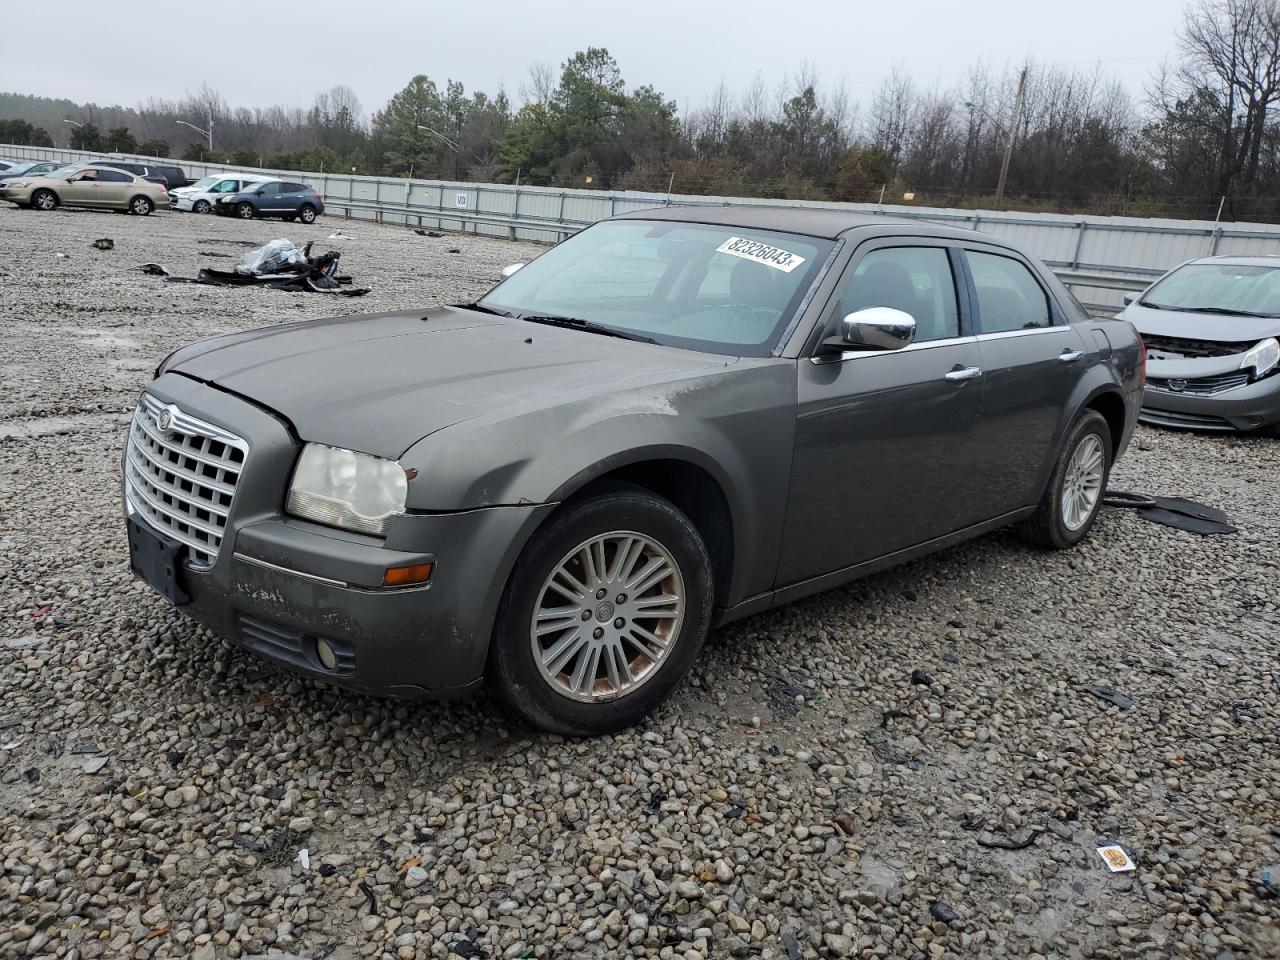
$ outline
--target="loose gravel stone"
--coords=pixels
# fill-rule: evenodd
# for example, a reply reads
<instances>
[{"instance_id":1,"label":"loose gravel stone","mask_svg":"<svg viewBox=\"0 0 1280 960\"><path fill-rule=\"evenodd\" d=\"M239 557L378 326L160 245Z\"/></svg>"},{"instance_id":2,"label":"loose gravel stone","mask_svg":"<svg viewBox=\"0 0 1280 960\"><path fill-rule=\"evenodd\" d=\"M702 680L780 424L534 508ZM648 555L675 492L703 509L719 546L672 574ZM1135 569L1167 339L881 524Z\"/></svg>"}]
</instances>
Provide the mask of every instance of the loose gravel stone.
<instances>
[{"instance_id":1,"label":"loose gravel stone","mask_svg":"<svg viewBox=\"0 0 1280 960\"><path fill-rule=\"evenodd\" d=\"M1225 509L1242 529L1235 537L1201 538L1107 508L1079 550L1044 554L1002 532L718 631L676 695L638 729L598 740L568 740L520 729L484 694L455 703L413 704L362 697L298 679L234 648L177 613L127 574L118 490L120 443L138 392L167 352L196 338L262 324L473 300L507 264L543 249L459 234L436 239L367 222L312 226L162 213L146 218L66 211L44 214L0 208L0 640L0 664L0 958L424 957L901 958L1259 958L1280 956L1280 902L1262 875L1278 862L1280 563L1280 441L1141 430L1113 477L1114 488L1197 498ZM374 292L357 299L169 284L131 269L151 260L188 276L280 235L342 251L342 269ZM1111 875L1094 849L1122 843L1139 869ZM1134 706L1122 711L1087 692L1098 685L1125 692ZM978 844L1037 833L1036 843L1017 851ZM88 247L103 235L115 239L111 252Z\"/></svg>"}]
</instances>

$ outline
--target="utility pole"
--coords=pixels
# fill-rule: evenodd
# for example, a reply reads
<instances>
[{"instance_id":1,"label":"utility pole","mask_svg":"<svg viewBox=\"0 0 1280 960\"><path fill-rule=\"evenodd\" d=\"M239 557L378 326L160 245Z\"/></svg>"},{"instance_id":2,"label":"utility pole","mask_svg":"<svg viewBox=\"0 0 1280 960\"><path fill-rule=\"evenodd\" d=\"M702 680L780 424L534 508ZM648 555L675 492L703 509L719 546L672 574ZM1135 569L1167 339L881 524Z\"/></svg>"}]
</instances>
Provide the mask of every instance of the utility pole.
<instances>
[{"instance_id":1,"label":"utility pole","mask_svg":"<svg viewBox=\"0 0 1280 960\"><path fill-rule=\"evenodd\" d=\"M1003 158L997 186L995 202L997 207L1002 203L1012 151L1017 128L1019 124L1024 100L1027 68L1021 69L1013 110L1013 117L1008 132L1005 152Z\"/></svg>"}]
</instances>

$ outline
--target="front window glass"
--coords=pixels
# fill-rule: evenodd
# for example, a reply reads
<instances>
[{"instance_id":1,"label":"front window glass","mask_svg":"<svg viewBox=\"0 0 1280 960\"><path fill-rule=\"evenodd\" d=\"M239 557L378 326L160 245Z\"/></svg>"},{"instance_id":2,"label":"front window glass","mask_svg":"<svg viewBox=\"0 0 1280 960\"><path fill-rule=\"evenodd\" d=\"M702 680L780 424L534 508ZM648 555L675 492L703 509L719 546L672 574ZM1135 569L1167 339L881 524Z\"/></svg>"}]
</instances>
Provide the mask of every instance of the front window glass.
<instances>
[{"instance_id":1,"label":"front window glass","mask_svg":"<svg viewBox=\"0 0 1280 960\"><path fill-rule=\"evenodd\" d=\"M1263 265L1238 265L1219 263L1193 263L1179 268L1156 283L1140 301L1144 305L1157 308L1211 313L1280 316L1280 268Z\"/></svg>"},{"instance_id":2,"label":"front window glass","mask_svg":"<svg viewBox=\"0 0 1280 960\"><path fill-rule=\"evenodd\" d=\"M193 190L202 191L211 189L213 185L220 179L216 176L208 176L201 179L191 186Z\"/></svg>"},{"instance_id":3,"label":"front window glass","mask_svg":"<svg viewBox=\"0 0 1280 960\"><path fill-rule=\"evenodd\" d=\"M481 301L483 306L517 316L546 315L576 318L653 339L664 344L733 355L766 356L777 343L831 249L833 240L747 228L664 221L621 220L601 222L557 245L499 285Z\"/></svg>"},{"instance_id":4,"label":"front window glass","mask_svg":"<svg viewBox=\"0 0 1280 960\"><path fill-rule=\"evenodd\" d=\"M240 186L239 181L235 180L222 180L213 187L211 192L220 193L234 193L239 192Z\"/></svg>"},{"instance_id":5,"label":"front window glass","mask_svg":"<svg viewBox=\"0 0 1280 960\"><path fill-rule=\"evenodd\" d=\"M845 277L838 292L838 315L842 317L859 310L874 307L889 307L909 313L917 321L913 340L919 342L960 336L955 282L946 249L931 247L903 247L873 250L863 257L852 272Z\"/></svg>"}]
</instances>

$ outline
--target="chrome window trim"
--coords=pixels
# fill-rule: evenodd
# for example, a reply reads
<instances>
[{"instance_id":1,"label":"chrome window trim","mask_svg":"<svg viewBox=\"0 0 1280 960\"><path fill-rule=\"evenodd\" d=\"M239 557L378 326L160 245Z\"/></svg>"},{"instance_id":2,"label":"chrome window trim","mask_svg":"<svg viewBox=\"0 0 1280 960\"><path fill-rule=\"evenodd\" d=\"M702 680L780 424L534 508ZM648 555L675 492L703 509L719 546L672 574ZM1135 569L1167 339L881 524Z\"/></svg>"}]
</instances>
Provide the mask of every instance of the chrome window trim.
<instances>
[{"instance_id":1,"label":"chrome window trim","mask_svg":"<svg viewBox=\"0 0 1280 960\"><path fill-rule=\"evenodd\" d=\"M978 338L971 335L918 342L914 342L900 349L894 350L847 350L838 354L810 356L809 361L814 364L821 364L872 357L889 356L910 352L975 342Z\"/></svg>"},{"instance_id":2,"label":"chrome window trim","mask_svg":"<svg viewBox=\"0 0 1280 960\"><path fill-rule=\"evenodd\" d=\"M995 339L1000 339L1057 332L1070 329L1070 324L1056 324L1051 326L1007 331L998 331L987 333L979 333L975 335L980 340Z\"/></svg>"}]
</instances>

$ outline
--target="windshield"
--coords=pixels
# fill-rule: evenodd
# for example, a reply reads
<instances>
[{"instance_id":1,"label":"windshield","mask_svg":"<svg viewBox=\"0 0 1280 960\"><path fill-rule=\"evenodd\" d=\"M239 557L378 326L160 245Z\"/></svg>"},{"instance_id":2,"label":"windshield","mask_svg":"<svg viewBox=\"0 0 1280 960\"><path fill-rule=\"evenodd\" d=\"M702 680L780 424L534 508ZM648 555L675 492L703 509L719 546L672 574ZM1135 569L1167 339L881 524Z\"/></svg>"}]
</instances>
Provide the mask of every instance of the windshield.
<instances>
[{"instance_id":1,"label":"windshield","mask_svg":"<svg viewBox=\"0 0 1280 960\"><path fill-rule=\"evenodd\" d=\"M1220 263L1192 263L1179 268L1155 284L1140 301L1143 305L1164 309L1206 311L1280 316L1280 266L1250 265L1236 265Z\"/></svg>"},{"instance_id":2,"label":"windshield","mask_svg":"<svg viewBox=\"0 0 1280 960\"><path fill-rule=\"evenodd\" d=\"M768 356L808 290L834 242L808 236L751 229L665 221L619 220L599 223L557 245L500 284L480 301L484 307L517 316L548 316L571 317L646 337L664 344L733 355Z\"/></svg>"},{"instance_id":3,"label":"windshield","mask_svg":"<svg viewBox=\"0 0 1280 960\"><path fill-rule=\"evenodd\" d=\"M26 173L41 163L32 161L17 164L1 172L12 174L21 174Z\"/></svg>"},{"instance_id":4,"label":"windshield","mask_svg":"<svg viewBox=\"0 0 1280 960\"><path fill-rule=\"evenodd\" d=\"M223 178L222 175L210 175L199 180L190 187L194 191L206 190Z\"/></svg>"}]
</instances>

